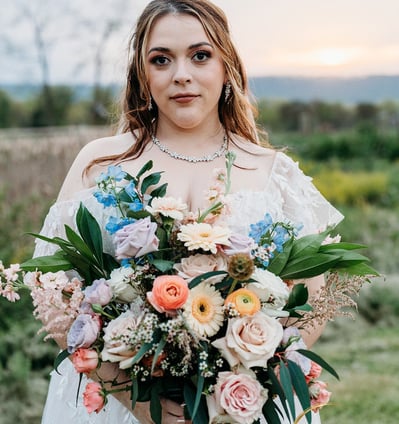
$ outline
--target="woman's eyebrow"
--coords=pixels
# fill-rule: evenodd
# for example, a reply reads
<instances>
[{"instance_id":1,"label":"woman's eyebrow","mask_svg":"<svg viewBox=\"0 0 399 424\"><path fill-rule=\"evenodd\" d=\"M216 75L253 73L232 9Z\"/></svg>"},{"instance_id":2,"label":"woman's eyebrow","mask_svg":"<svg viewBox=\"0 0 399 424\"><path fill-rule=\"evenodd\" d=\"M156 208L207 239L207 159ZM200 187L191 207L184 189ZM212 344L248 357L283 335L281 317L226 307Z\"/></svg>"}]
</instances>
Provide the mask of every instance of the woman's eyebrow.
<instances>
[{"instance_id":1,"label":"woman's eyebrow","mask_svg":"<svg viewBox=\"0 0 399 424\"><path fill-rule=\"evenodd\" d=\"M206 46L213 48L212 44L211 44L208 42L200 42L188 46L188 50L191 50L199 47ZM152 53L153 51L162 52L166 53L171 51L171 49L166 47L164 47L158 46L160 47L155 47L151 48L148 52L148 54Z\"/></svg>"}]
</instances>

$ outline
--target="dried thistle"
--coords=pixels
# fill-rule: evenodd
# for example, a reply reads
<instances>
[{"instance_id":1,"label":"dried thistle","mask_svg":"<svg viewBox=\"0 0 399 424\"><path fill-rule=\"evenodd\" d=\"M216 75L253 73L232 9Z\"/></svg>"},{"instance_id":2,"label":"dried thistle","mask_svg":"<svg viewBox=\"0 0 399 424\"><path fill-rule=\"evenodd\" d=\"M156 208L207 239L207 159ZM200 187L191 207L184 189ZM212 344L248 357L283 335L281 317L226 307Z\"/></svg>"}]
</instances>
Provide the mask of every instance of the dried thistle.
<instances>
[{"instance_id":1,"label":"dried thistle","mask_svg":"<svg viewBox=\"0 0 399 424\"><path fill-rule=\"evenodd\" d=\"M236 280L241 281L245 281L250 278L254 271L254 262L248 254L244 253L238 253L231 256L229 260L228 267L228 272L231 277Z\"/></svg>"}]
</instances>

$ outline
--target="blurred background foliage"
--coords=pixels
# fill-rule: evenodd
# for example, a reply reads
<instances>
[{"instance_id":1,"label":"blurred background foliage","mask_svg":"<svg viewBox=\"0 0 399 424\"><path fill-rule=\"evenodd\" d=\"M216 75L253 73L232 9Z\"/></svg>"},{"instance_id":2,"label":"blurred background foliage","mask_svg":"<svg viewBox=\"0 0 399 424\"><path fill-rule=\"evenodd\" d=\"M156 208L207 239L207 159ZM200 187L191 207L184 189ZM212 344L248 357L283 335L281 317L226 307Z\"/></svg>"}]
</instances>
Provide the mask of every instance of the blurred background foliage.
<instances>
[{"instance_id":1,"label":"blurred background foliage","mask_svg":"<svg viewBox=\"0 0 399 424\"><path fill-rule=\"evenodd\" d=\"M399 104L392 102L378 104L364 103L351 105L325 102L269 101L260 99L258 123L268 134L270 143L277 148L282 148L299 163L304 172L313 177L316 186L347 217L336 229L344 239L367 244L366 252L383 277L362 290L354 320L340 319L329 324L317 348L336 368L341 376L341 382L329 381L333 404L323 410L323 423L396 423L399 418L399 408L395 397L399 389L395 371L399 370L399 360L395 352L399 346L395 333L399 320ZM39 90L24 100L16 99L0 89L0 258L7 264L24 260L32 256L34 241L25 233L39 231L48 208L54 202L63 179L76 154L85 143L99 137L110 135L118 113L116 105L120 92L114 87L95 88L90 96L80 96L76 89L66 86L54 86ZM40 326L32 317L32 307L28 294L15 306L0 298L0 424L22 423L39 424L50 372L57 349L52 342L43 343L37 332Z\"/></svg>"}]
</instances>

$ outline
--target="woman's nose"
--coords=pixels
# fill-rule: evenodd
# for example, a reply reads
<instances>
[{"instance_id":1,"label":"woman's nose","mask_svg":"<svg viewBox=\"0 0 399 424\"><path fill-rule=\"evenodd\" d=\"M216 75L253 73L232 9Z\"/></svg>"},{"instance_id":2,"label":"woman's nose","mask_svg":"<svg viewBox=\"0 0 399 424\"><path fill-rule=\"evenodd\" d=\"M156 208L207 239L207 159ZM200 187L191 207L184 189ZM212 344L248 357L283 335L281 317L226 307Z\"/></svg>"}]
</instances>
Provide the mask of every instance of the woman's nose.
<instances>
[{"instance_id":1,"label":"woman's nose","mask_svg":"<svg viewBox=\"0 0 399 424\"><path fill-rule=\"evenodd\" d=\"M180 60L176 62L174 77L174 82L177 84L184 84L190 82L191 82L192 77L189 69L189 65L186 60Z\"/></svg>"}]
</instances>

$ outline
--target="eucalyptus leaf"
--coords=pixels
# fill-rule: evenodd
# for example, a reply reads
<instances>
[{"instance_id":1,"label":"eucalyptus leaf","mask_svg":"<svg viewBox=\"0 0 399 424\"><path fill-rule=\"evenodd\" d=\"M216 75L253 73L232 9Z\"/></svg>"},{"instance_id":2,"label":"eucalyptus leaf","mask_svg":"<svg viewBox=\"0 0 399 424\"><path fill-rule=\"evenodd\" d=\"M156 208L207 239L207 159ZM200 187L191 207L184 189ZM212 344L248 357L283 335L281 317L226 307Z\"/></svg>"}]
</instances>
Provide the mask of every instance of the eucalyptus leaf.
<instances>
[{"instance_id":1,"label":"eucalyptus leaf","mask_svg":"<svg viewBox=\"0 0 399 424\"><path fill-rule=\"evenodd\" d=\"M310 409L311 405L309 391L303 372L299 366L295 362L288 360L287 362L290 375L294 390L304 411L310 410L306 414L306 418L309 424L310 424L312 420L311 415Z\"/></svg>"},{"instance_id":2,"label":"eucalyptus leaf","mask_svg":"<svg viewBox=\"0 0 399 424\"><path fill-rule=\"evenodd\" d=\"M296 416L295 407L294 397L292 388L292 384L290 374L286 365L283 361L280 361L280 379L283 390L286 397L289 408L291 412L291 416L294 417Z\"/></svg>"},{"instance_id":3,"label":"eucalyptus leaf","mask_svg":"<svg viewBox=\"0 0 399 424\"><path fill-rule=\"evenodd\" d=\"M273 394L274 393L276 393L279 397L281 401L281 403L284 409L287 416L289 416L289 414L287 406L287 399L283 390L280 382L276 375L272 366L268 366L268 370L270 379L272 383ZM273 403L275 406L274 402Z\"/></svg>"},{"instance_id":4,"label":"eucalyptus leaf","mask_svg":"<svg viewBox=\"0 0 399 424\"><path fill-rule=\"evenodd\" d=\"M336 371L322 358L318 355L312 351L307 350L303 349L298 349L297 352L300 353L306 357L320 365L321 367L327 371L337 379L339 380L339 377Z\"/></svg>"},{"instance_id":5,"label":"eucalyptus leaf","mask_svg":"<svg viewBox=\"0 0 399 424\"><path fill-rule=\"evenodd\" d=\"M150 195L152 198L157 197L163 197L165 196L168 184L166 183L164 183L152 191L151 191Z\"/></svg>"},{"instance_id":6,"label":"eucalyptus leaf","mask_svg":"<svg viewBox=\"0 0 399 424\"><path fill-rule=\"evenodd\" d=\"M148 260L153 265L160 271L164 273L173 269L174 263L173 261L166 260L154 258Z\"/></svg>"},{"instance_id":7,"label":"eucalyptus leaf","mask_svg":"<svg viewBox=\"0 0 399 424\"><path fill-rule=\"evenodd\" d=\"M284 310L294 309L297 307L305 305L308 299L308 290L305 284L301 283L299 284L295 284L292 289L286 304L284 308Z\"/></svg>"},{"instance_id":8,"label":"eucalyptus leaf","mask_svg":"<svg viewBox=\"0 0 399 424\"><path fill-rule=\"evenodd\" d=\"M191 280L189 284L189 288L191 289L195 287L202 282L211 277L218 275L227 275L227 271L223 271L219 270L221 271L211 271L200 275Z\"/></svg>"},{"instance_id":9,"label":"eucalyptus leaf","mask_svg":"<svg viewBox=\"0 0 399 424\"><path fill-rule=\"evenodd\" d=\"M58 370L59 365L66 359L70 356L70 354L67 349L65 349L58 354L54 361L54 370L60 375L61 375Z\"/></svg>"}]
</instances>

